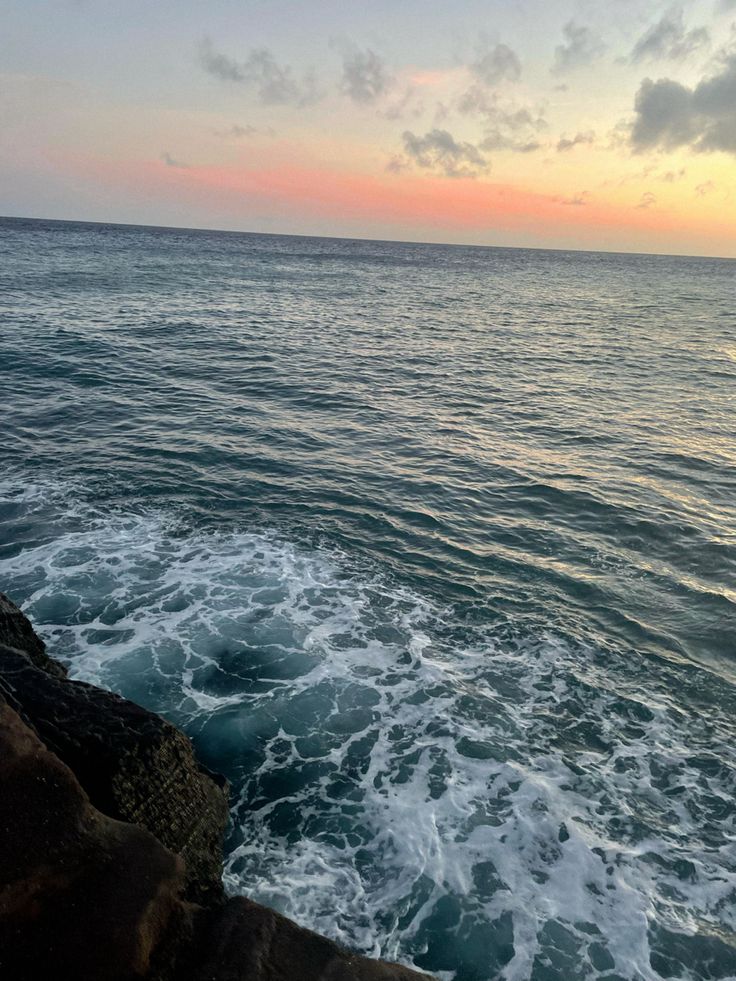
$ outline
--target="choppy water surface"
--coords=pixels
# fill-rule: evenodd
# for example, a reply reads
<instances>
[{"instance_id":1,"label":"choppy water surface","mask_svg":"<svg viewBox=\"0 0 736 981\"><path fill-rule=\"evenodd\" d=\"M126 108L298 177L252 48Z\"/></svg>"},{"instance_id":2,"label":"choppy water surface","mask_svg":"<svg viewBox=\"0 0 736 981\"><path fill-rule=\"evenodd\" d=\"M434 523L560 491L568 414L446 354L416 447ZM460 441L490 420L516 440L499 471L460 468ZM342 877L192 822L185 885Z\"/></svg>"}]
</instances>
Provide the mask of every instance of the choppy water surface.
<instances>
[{"instance_id":1,"label":"choppy water surface","mask_svg":"<svg viewBox=\"0 0 736 981\"><path fill-rule=\"evenodd\" d=\"M228 775L234 788L226 883L360 950L403 961L458 981L736 978L736 262L712 260L406 245L19 221L0 221L0 359L4 389L0 487L0 586L22 604L75 676L113 688L182 724L209 763Z\"/></svg>"}]
</instances>

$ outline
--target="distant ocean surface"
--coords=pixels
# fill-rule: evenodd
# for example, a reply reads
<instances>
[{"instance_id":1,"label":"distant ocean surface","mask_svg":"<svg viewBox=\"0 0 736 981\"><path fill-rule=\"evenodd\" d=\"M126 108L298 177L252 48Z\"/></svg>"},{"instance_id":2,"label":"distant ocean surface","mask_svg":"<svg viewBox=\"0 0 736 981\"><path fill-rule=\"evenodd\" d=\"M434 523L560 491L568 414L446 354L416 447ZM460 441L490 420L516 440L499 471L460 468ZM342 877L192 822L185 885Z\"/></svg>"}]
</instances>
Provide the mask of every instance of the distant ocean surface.
<instances>
[{"instance_id":1,"label":"distant ocean surface","mask_svg":"<svg viewBox=\"0 0 736 981\"><path fill-rule=\"evenodd\" d=\"M736 978L736 261L384 243L5 219L0 222L0 359L3 394L0 451L0 587L20 603L74 676L118 691L182 725L207 763L233 781L226 883L357 949L463 981L636 981Z\"/></svg>"}]
</instances>

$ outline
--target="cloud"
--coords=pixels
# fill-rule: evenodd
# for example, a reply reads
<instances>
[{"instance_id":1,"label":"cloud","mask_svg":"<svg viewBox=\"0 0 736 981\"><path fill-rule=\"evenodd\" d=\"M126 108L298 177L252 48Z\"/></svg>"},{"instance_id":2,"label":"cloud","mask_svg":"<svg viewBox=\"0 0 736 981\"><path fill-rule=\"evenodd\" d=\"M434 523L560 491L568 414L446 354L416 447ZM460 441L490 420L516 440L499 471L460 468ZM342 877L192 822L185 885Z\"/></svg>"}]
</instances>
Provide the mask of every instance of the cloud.
<instances>
[{"instance_id":1,"label":"cloud","mask_svg":"<svg viewBox=\"0 0 736 981\"><path fill-rule=\"evenodd\" d=\"M697 133L694 116L693 91L680 83L669 79L660 79L656 82L649 78L642 82L635 99L635 107L636 117L631 135L631 141L636 151L660 147L670 149L687 144L696 139Z\"/></svg>"},{"instance_id":2,"label":"cloud","mask_svg":"<svg viewBox=\"0 0 736 981\"><path fill-rule=\"evenodd\" d=\"M588 27L569 21L563 29L564 42L556 47L553 66L551 70L553 74L562 74L588 64L593 61L605 51L605 46L601 39Z\"/></svg>"},{"instance_id":3,"label":"cloud","mask_svg":"<svg viewBox=\"0 0 736 981\"><path fill-rule=\"evenodd\" d=\"M348 96L356 103L366 105L375 102L391 88L394 80L386 68L382 59L370 49L363 51L346 47L343 51L343 69L340 87L342 92Z\"/></svg>"},{"instance_id":4,"label":"cloud","mask_svg":"<svg viewBox=\"0 0 736 981\"><path fill-rule=\"evenodd\" d=\"M478 58L468 66L474 81L453 103L453 109L463 115L475 115L481 117L485 128L484 136L479 145L480 150L509 150L525 153L534 151L542 147L537 136L546 126L542 110L516 104L507 99L501 100L494 87L504 80L516 82L520 79L522 71L521 63L516 53L505 44L490 45L486 38L482 38L478 51ZM437 106L445 117L449 111L448 106Z\"/></svg>"},{"instance_id":5,"label":"cloud","mask_svg":"<svg viewBox=\"0 0 736 981\"><path fill-rule=\"evenodd\" d=\"M277 63L272 53L265 48L252 49L244 61L238 62L216 50L210 39L206 38L201 42L199 53L201 66L211 75L223 81L241 84L254 89L262 103L272 105L290 105L303 106L318 100L317 88L313 73L308 73L300 80L296 79L290 66L282 66Z\"/></svg>"},{"instance_id":6,"label":"cloud","mask_svg":"<svg viewBox=\"0 0 736 981\"><path fill-rule=\"evenodd\" d=\"M406 170L410 167L410 163L406 158L399 155L393 155L386 165L386 171L397 174Z\"/></svg>"},{"instance_id":7,"label":"cloud","mask_svg":"<svg viewBox=\"0 0 736 981\"><path fill-rule=\"evenodd\" d=\"M656 174L654 178L665 183L674 183L679 180L683 179L686 175L686 168L681 168L677 171L668 171L658 176Z\"/></svg>"},{"instance_id":8,"label":"cloud","mask_svg":"<svg viewBox=\"0 0 736 981\"><path fill-rule=\"evenodd\" d=\"M379 115L388 120L398 120L404 118L408 115L412 116L416 118L424 114L425 108L424 103L421 99L416 102L416 89L412 86L407 86L402 95L383 109L379 110Z\"/></svg>"},{"instance_id":9,"label":"cloud","mask_svg":"<svg viewBox=\"0 0 736 981\"><path fill-rule=\"evenodd\" d=\"M547 126L542 110L527 106L510 105L501 102L498 96L482 86L474 85L461 95L456 104L457 110L464 115L480 115L485 125L485 137L480 145L483 150L509 150L526 153L542 148L538 136Z\"/></svg>"},{"instance_id":10,"label":"cloud","mask_svg":"<svg viewBox=\"0 0 736 981\"><path fill-rule=\"evenodd\" d=\"M480 145L481 149L488 151L508 150L519 153L530 153L535 152L541 149L543 145L539 140L533 139L525 139L513 140L501 130L491 131L481 142Z\"/></svg>"},{"instance_id":11,"label":"cloud","mask_svg":"<svg viewBox=\"0 0 736 981\"><path fill-rule=\"evenodd\" d=\"M199 54L201 66L210 74L224 81L243 83L247 81L246 75L241 66L231 58L215 50L210 39L204 38L200 44Z\"/></svg>"},{"instance_id":12,"label":"cloud","mask_svg":"<svg viewBox=\"0 0 736 981\"><path fill-rule=\"evenodd\" d=\"M722 57L717 71L712 75L702 79L693 89L666 77L653 82L649 77L642 82L635 99L635 118L629 140L634 150L638 152L657 149L670 150L685 146L700 152L722 151L736 154L736 51Z\"/></svg>"},{"instance_id":13,"label":"cloud","mask_svg":"<svg viewBox=\"0 0 736 981\"><path fill-rule=\"evenodd\" d=\"M638 171L626 174L618 179L605 181L600 185L603 187L623 187L633 183L639 184L643 181L655 181L670 184L677 182L685 178L687 172L684 167L676 171L671 170L667 171L658 171L655 165L649 165Z\"/></svg>"},{"instance_id":14,"label":"cloud","mask_svg":"<svg viewBox=\"0 0 736 981\"><path fill-rule=\"evenodd\" d=\"M229 129L229 135L238 139L246 137L254 136L259 132L258 128L250 124L243 126L236 124Z\"/></svg>"},{"instance_id":15,"label":"cloud","mask_svg":"<svg viewBox=\"0 0 736 981\"><path fill-rule=\"evenodd\" d=\"M651 192L644 192L641 197L639 202L636 206L637 209L645 210L655 205L657 200L655 195Z\"/></svg>"},{"instance_id":16,"label":"cloud","mask_svg":"<svg viewBox=\"0 0 736 981\"><path fill-rule=\"evenodd\" d=\"M168 167L183 169L188 169L189 165L172 157L172 155L167 151L162 151L161 158Z\"/></svg>"},{"instance_id":17,"label":"cloud","mask_svg":"<svg viewBox=\"0 0 736 981\"><path fill-rule=\"evenodd\" d=\"M703 197L712 192L717 188L714 182L710 180L705 182L700 184L695 187L695 194L699 197Z\"/></svg>"},{"instance_id":18,"label":"cloud","mask_svg":"<svg viewBox=\"0 0 736 981\"><path fill-rule=\"evenodd\" d=\"M482 39L477 58L469 67L474 76L485 86L494 86L505 80L515 82L521 78L522 66L518 55L506 44L500 43L490 47L486 39Z\"/></svg>"},{"instance_id":19,"label":"cloud","mask_svg":"<svg viewBox=\"0 0 736 981\"><path fill-rule=\"evenodd\" d=\"M420 137L409 131L403 133L403 144L407 160L419 167L441 173L449 177L474 177L489 169L489 164L476 145L465 142L459 142L446 130L435 128ZM389 164L390 169L399 170L404 165L400 158L394 158Z\"/></svg>"},{"instance_id":20,"label":"cloud","mask_svg":"<svg viewBox=\"0 0 736 981\"><path fill-rule=\"evenodd\" d=\"M261 131L258 127L248 124L244 126L235 124L225 130L213 130L215 135L224 139L237 139L250 138L258 135Z\"/></svg>"},{"instance_id":21,"label":"cloud","mask_svg":"<svg viewBox=\"0 0 736 981\"><path fill-rule=\"evenodd\" d=\"M638 64L644 61L661 59L682 60L700 48L709 43L710 39L709 31L703 27L685 30L682 7L674 6L667 11L660 20L646 31L636 43L628 59L631 64Z\"/></svg>"},{"instance_id":22,"label":"cloud","mask_svg":"<svg viewBox=\"0 0 736 981\"><path fill-rule=\"evenodd\" d=\"M567 198L557 198L558 202L564 205L571 206L586 206L588 203L589 191L583 191Z\"/></svg>"},{"instance_id":23,"label":"cloud","mask_svg":"<svg viewBox=\"0 0 736 981\"><path fill-rule=\"evenodd\" d=\"M558 152L566 152L572 150L575 146L594 143L595 135L593 131L578 132L573 138L561 137L558 142L556 148Z\"/></svg>"},{"instance_id":24,"label":"cloud","mask_svg":"<svg viewBox=\"0 0 736 981\"><path fill-rule=\"evenodd\" d=\"M451 109L449 105L441 101L438 101L435 106L434 119L435 125L444 122L449 117Z\"/></svg>"}]
</instances>

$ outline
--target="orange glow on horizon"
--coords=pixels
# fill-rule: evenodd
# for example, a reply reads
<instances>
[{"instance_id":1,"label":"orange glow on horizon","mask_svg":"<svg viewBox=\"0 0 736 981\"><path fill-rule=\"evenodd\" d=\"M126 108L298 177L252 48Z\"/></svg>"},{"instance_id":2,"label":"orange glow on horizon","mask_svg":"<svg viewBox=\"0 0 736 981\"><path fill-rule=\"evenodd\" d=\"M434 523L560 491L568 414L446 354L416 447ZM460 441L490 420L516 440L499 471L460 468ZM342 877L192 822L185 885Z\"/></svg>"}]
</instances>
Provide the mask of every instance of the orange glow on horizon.
<instances>
[{"instance_id":1,"label":"orange glow on horizon","mask_svg":"<svg viewBox=\"0 0 736 981\"><path fill-rule=\"evenodd\" d=\"M376 175L278 162L272 166L210 165L174 168L161 161L118 161L66 158L67 167L77 173L82 170L99 182L144 190L151 195L215 208L248 224L261 218L286 213L309 218L390 224L399 231L413 227L439 236L463 232L480 233L508 233L507 244L514 245L514 232L535 233L570 241L576 236L583 244L568 247L618 249L621 235L629 231L642 236L643 251L672 251L667 241L685 231L711 245L723 243L723 255L732 241L732 226L724 220L722 229L714 230L712 221L698 223L696 214L684 216L671 210L624 207L592 196L582 205L571 204L554 194L476 178L444 178L414 174Z\"/></svg>"}]
</instances>

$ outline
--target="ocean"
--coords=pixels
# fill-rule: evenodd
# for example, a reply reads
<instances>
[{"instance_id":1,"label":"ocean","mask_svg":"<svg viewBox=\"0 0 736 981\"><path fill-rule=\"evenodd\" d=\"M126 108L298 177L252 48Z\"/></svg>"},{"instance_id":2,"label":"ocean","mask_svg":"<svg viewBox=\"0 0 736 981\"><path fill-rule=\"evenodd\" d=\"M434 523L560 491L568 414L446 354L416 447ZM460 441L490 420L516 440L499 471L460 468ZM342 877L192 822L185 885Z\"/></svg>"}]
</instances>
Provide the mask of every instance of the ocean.
<instances>
[{"instance_id":1,"label":"ocean","mask_svg":"<svg viewBox=\"0 0 736 981\"><path fill-rule=\"evenodd\" d=\"M0 588L21 605L73 676L117 691L183 726L205 762L232 782L232 824L227 843L226 884L362 952L400 961L457 981L637 981L736 978L736 261L714 259L426 245L6 219L0 221L0 368L3 386L0 486Z\"/></svg>"}]
</instances>

